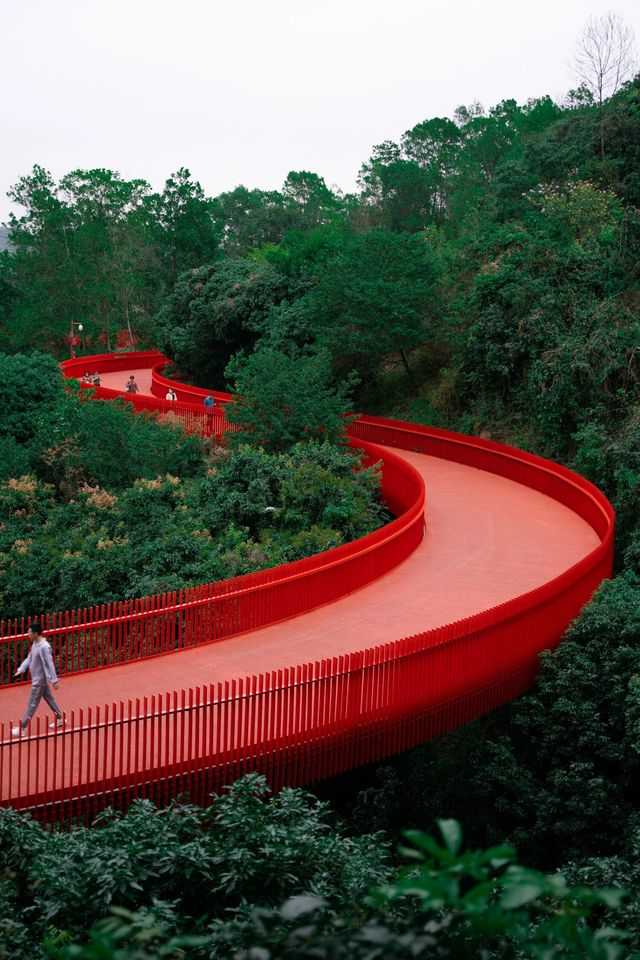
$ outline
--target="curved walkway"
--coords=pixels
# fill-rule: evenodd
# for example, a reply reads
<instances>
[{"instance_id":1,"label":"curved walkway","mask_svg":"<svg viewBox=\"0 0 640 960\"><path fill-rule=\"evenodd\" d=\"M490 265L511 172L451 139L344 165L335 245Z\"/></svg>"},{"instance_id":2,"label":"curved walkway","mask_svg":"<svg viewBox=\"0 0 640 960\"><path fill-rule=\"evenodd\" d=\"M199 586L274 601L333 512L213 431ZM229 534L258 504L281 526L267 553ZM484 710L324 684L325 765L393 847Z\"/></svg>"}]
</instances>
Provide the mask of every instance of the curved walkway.
<instances>
[{"instance_id":1,"label":"curved walkway","mask_svg":"<svg viewBox=\"0 0 640 960\"><path fill-rule=\"evenodd\" d=\"M60 685L59 700L65 711L187 687L194 683L220 682L326 657L332 657L412 635L478 613L549 581L589 553L600 542L593 529L572 511L548 497L506 479L470 467L402 451L402 455L420 471L428 488L427 534L421 545L391 573L345 598L285 622L179 653L69 677ZM1 691L3 717L17 717L24 706L26 688L15 686Z\"/></svg>"},{"instance_id":2,"label":"curved walkway","mask_svg":"<svg viewBox=\"0 0 640 960\"><path fill-rule=\"evenodd\" d=\"M350 654L412 636L478 614L548 583L587 557L601 542L593 527L572 510L552 498L505 477L451 461L393 447L393 452L406 460L423 476L427 491L426 537L410 556L382 578L333 603L288 620L238 636L172 654L66 677L59 687L59 700L67 714L109 703L139 699L199 685L231 683L240 678ZM27 776L13 755L20 744L4 743L0 802L14 796ZM103 374L102 385L120 391L132 371L142 392L151 395L151 369L125 369ZM0 688L2 720L15 720L24 708L27 692L24 686ZM523 646L522 660L531 660L531 637L515 630L503 642ZM65 762L74 766L73 752Z\"/></svg>"}]
</instances>

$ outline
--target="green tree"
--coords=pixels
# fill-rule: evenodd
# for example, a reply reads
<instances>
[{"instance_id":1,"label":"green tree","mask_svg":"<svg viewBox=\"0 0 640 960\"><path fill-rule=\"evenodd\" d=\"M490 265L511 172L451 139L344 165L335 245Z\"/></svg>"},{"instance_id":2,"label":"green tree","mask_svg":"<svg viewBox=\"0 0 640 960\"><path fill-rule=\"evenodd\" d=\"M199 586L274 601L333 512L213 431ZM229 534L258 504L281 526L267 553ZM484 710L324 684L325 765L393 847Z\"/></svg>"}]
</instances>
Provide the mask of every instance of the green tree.
<instances>
[{"instance_id":1,"label":"green tree","mask_svg":"<svg viewBox=\"0 0 640 960\"><path fill-rule=\"evenodd\" d=\"M0 436L12 438L17 444L26 445L45 424L49 424L56 415L64 397L63 381L59 366L52 357L39 353L10 355L0 354L0 401L3 413L0 423Z\"/></svg>"},{"instance_id":2,"label":"green tree","mask_svg":"<svg viewBox=\"0 0 640 960\"><path fill-rule=\"evenodd\" d=\"M408 352L435 337L437 324L436 309L437 259L428 238L377 229L347 240L330 259L309 296L309 303L317 318L319 342L326 345L338 369L355 368L362 378L373 371L380 362L396 353L410 377Z\"/></svg>"},{"instance_id":3,"label":"green tree","mask_svg":"<svg viewBox=\"0 0 640 960\"><path fill-rule=\"evenodd\" d=\"M207 199L199 182L193 180L189 169L182 167L167 179L162 193L150 197L151 214L162 264L162 277L165 288L171 289L180 273L212 262L221 255L220 249L223 233L222 224L214 217L214 201Z\"/></svg>"},{"instance_id":4,"label":"green tree","mask_svg":"<svg viewBox=\"0 0 640 960\"><path fill-rule=\"evenodd\" d=\"M472 321L461 351L461 366L471 396L489 403L501 402L520 418L529 421L550 454L562 457L572 454L571 436L601 407L610 414L617 410L619 391L631 389L635 364L634 340L637 335L637 316L623 296L636 255L633 221L613 192L600 190L589 182L577 181L563 188L542 186L530 194L530 213L525 223L500 230L485 254L490 265L476 275L464 312Z\"/></svg>"},{"instance_id":5,"label":"green tree","mask_svg":"<svg viewBox=\"0 0 640 960\"><path fill-rule=\"evenodd\" d=\"M76 170L61 179L60 189L63 200L71 215L71 225L74 242L72 262L82 313L73 317L87 321L89 332L95 331L109 352L114 348L116 330L126 327L133 347L132 315L136 311L142 313L148 323L154 301L144 297L151 282L149 266L152 252L145 207L150 189L144 180L123 181L118 174L108 170L97 169L88 171Z\"/></svg>"},{"instance_id":6,"label":"green tree","mask_svg":"<svg viewBox=\"0 0 640 960\"><path fill-rule=\"evenodd\" d=\"M291 281L267 262L248 258L223 261L186 272L180 276L171 295L167 298L156 318L156 327L159 344L175 361L180 371L192 382L204 386L221 388L224 384L224 372L230 358L239 351L252 349L272 309L292 295Z\"/></svg>"},{"instance_id":7,"label":"green tree","mask_svg":"<svg viewBox=\"0 0 640 960\"><path fill-rule=\"evenodd\" d=\"M21 178L8 194L25 211L21 216L12 215L10 222L12 250L4 255L4 275L14 295L11 340L17 347L46 345L60 352L73 321L82 321L88 338L104 343L108 350L115 346L115 331L127 327L133 340L133 328L148 325L158 285L157 270L145 207L150 189L143 180L124 181L114 172L100 169L68 173L57 185L44 168L35 166L31 175Z\"/></svg>"},{"instance_id":8,"label":"green tree","mask_svg":"<svg viewBox=\"0 0 640 960\"><path fill-rule=\"evenodd\" d=\"M314 229L324 224L339 220L345 210L344 204L341 197L328 188L323 178L317 174L307 171L290 171L282 187L282 193L293 213L292 222L292 227L305 230Z\"/></svg>"},{"instance_id":9,"label":"green tree","mask_svg":"<svg viewBox=\"0 0 640 960\"><path fill-rule=\"evenodd\" d=\"M68 321L77 315L78 286L74 279L69 246L71 231L69 212L60 198L55 183L48 172L36 165L30 176L22 177L9 193L10 199L26 210L21 217L11 216L10 223L13 252L3 254L5 275L16 299L10 335L13 342L18 348L38 342L42 345L59 346L69 328Z\"/></svg>"},{"instance_id":10,"label":"green tree","mask_svg":"<svg viewBox=\"0 0 640 960\"><path fill-rule=\"evenodd\" d=\"M227 418L241 430L232 438L239 443L248 441L269 450L284 450L301 441L310 441L336 443L345 438L350 406L349 394L356 380L351 377L334 387L330 364L325 354L286 352L266 347L246 357L236 357L228 367L227 374L233 381L236 398L227 408Z\"/></svg>"},{"instance_id":11,"label":"green tree","mask_svg":"<svg viewBox=\"0 0 640 960\"><path fill-rule=\"evenodd\" d=\"M15 281L12 275L10 254L3 249L0 253L0 350L5 351L10 348L14 323L14 317L18 303L18 292L15 285Z\"/></svg>"},{"instance_id":12,"label":"green tree","mask_svg":"<svg viewBox=\"0 0 640 960\"><path fill-rule=\"evenodd\" d=\"M619 92L608 106L607 127L607 137L610 155L608 169L612 177L614 190L632 207L638 207L640 203L640 129L640 73Z\"/></svg>"},{"instance_id":13,"label":"green tree","mask_svg":"<svg viewBox=\"0 0 640 960\"><path fill-rule=\"evenodd\" d=\"M230 255L242 257L269 244L279 244L290 230L309 230L341 219L347 213L343 198L328 188L323 178L310 171L290 171L281 191L250 190L243 186L236 187L233 191L221 194L214 200L214 213L223 232L223 250Z\"/></svg>"},{"instance_id":14,"label":"green tree","mask_svg":"<svg viewBox=\"0 0 640 960\"><path fill-rule=\"evenodd\" d=\"M358 199L359 207L355 216L356 222L363 220L367 228L374 227L400 231L415 232L425 228L431 221L435 213L432 202L433 196L437 189L429 180L429 174L414 160L405 158L399 146L389 140L375 147L371 158L361 168L358 180L360 191Z\"/></svg>"},{"instance_id":15,"label":"green tree","mask_svg":"<svg viewBox=\"0 0 640 960\"><path fill-rule=\"evenodd\" d=\"M284 197L279 191L251 190L243 186L238 186L232 191L221 194L214 199L214 214L223 234L222 246L229 256L245 257L253 250L261 247L268 243L278 243L293 225Z\"/></svg>"}]
</instances>

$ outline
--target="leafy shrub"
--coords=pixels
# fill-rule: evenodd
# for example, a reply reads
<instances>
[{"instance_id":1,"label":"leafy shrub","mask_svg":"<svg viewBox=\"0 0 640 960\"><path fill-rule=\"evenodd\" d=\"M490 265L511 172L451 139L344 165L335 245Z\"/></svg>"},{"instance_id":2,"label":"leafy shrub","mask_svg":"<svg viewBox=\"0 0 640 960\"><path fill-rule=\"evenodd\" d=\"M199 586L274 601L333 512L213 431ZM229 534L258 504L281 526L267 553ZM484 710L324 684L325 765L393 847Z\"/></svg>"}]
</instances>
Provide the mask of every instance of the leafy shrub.
<instances>
[{"instance_id":1,"label":"leafy shrub","mask_svg":"<svg viewBox=\"0 0 640 960\"><path fill-rule=\"evenodd\" d=\"M251 774L235 784L207 810L181 805L162 811L141 800L124 816L106 812L94 829L80 828L70 834L50 833L28 819L9 810L0 810L0 860L6 868L0 894L11 908L10 920L0 922L1 945L13 960L29 960L42 955L39 945L46 936L84 938L94 922L115 907L148 912L166 923L173 934L205 932L207 925L244 909L247 902L276 907L281 900L305 891L334 905L358 903L371 885L387 878L386 850L377 837L347 838L328 825L328 809L299 790L286 790L270 799L264 779Z\"/></svg>"},{"instance_id":2,"label":"leafy shrub","mask_svg":"<svg viewBox=\"0 0 640 960\"><path fill-rule=\"evenodd\" d=\"M140 837L123 836L132 848L133 871L145 878L137 913L121 906L111 907L111 916L96 923L86 946L64 944L70 933L57 927L49 934L46 953L60 960L140 960L153 957L234 957L238 960L270 960L312 957L339 960L406 960L418 956L503 958L619 960L628 936L601 919L617 918L625 893L619 886L570 886L562 875L546 875L517 864L513 850L505 845L482 850L463 850L460 827L454 820L440 821L441 841L419 831L408 831L404 854L410 863L394 876L368 857L366 848L346 840L331 829L319 837L312 813L299 791L287 791L285 817L274 819L271 810L258 803L248 808L243 793L257 784L251 777L235 789L240 793L235 807L246 819L239 822L239 856L225 858L222 875L201 872L200 865L188 873L189 888L198 894L195 904L183 897L171 901L150 899L147 886L159 886L151 872L136 870ZM209 868L222 864L211 852L229 832L229 816L223 824L215 820L198 845L198 851ZM108 887L113 886L112 867L101 842ZM223 883L228 893L202 901L203 887L213 895ZM248 863L245 858L250 838L256 843L256 856ZM265 873L263 859L265 826L270 863ZM164 835L159 843L160 865L167 848ZM276 893L284 886L289 891L280 903ZM253 880L262 874L262 886L255 888ZM173 873L184 871L184 856ZM194 906L205 912L194 918ZM169 846L177 846L174 833Z\"/></svg>"},{"instance_id":3,"label":"leafy shrub","mask_svg":"<svg viewBox=\"0 0 640 960\"><path fill-rule=\"evenodd\" d=\"M60 369L53 357L40 353L20 354L9 356L0 353L0 402L2 413L0 420L0 437L12 437L17 444L28 443L37 431L53 417L64 397L64 389Z\"/></svg>"}]
</instances>

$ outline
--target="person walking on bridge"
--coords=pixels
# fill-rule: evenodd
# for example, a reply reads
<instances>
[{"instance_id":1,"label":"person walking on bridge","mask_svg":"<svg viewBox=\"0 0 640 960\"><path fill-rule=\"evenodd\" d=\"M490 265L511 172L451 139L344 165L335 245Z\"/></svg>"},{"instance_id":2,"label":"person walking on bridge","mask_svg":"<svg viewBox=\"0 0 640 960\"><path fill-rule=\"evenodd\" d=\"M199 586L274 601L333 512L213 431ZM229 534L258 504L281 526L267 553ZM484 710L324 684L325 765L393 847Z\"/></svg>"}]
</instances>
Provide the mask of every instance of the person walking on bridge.
<instances>
[{"instance_id":1,"label":"person walking on bridge","mask_svg":"<svg viewBox=\"0 0 640 960\"><path fill-rule=\"evenodd\" d=\"M57 689L59 681L53 661L51 647L48 641L42 636L40 623L35 620L30 623L29 630L29 637L31 645L28 655L23 661L14 676L19 676L29 670L31 674L32 688L26 710L22 720L21 726L12 728L12 736L18 736L26 729L40 702L43 698L55 714L57 720L49 726L53 728L64 725L63 714L49 687L50 682Z\"/></svg>"},{"instance_id":2,"label":"person walking on bridge","mask_svg":"<svg viewBox=\"0 0 640 960\"><path fill-rule=\"evenodd\" d=\"M125 388L126 392L137 394L139 391L139 389L134 375L132 374L126 384Z\"/></svg>"}]
</instances>

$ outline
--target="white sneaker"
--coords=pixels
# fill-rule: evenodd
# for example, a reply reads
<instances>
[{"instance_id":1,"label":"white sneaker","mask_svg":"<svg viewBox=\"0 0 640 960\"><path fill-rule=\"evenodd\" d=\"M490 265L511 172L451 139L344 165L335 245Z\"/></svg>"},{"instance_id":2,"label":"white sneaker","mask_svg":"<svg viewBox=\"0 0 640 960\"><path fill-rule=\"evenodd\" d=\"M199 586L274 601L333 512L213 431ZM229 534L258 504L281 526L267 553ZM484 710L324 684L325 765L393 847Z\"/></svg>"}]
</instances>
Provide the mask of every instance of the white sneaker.
<instances>
[{"instance_id":1,"label":"white sneaker","mask_svg":"<svg viewBox=\"0 0 640 960\"><path fill-rule=\"evenodd\" d=\"M54 729L59 728L63 726L65 722L63 718L58 718L55 722L51 722L49 725L49 729Z\"/></svg>"},{"instance_id":2,"label":"white sneaker","mask_svg":"<svg viewBox=\"0 0 640 960\"><path fill-rule=\"evenodd\" d=\"M11 731L12 736L17 737L21 735L22 733L22 728L20 727L13 727Z\"/></svg>"}]
</instances>

